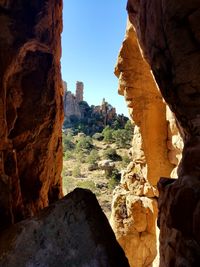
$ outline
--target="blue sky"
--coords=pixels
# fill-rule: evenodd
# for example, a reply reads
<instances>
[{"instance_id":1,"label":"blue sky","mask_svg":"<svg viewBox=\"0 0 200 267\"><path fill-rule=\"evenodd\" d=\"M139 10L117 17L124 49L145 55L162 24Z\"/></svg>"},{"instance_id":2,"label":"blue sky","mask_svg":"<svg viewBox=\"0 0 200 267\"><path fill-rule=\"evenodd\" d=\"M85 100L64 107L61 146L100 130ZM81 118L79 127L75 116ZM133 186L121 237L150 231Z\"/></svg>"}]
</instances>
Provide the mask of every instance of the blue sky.
<instances>
[{"instance_id":1,"label":"blue sky","mask_svg":"<svg viewBox=\"0 0 200 267\"><path fill-rule=\"evenodd\" d=\"M118 81L113 72L119 50L124 37L125 31L127 14L126 13L126 0L64 0L63 23L62 46L62 57L61 62L63 79L68 83L68 89L74 93L76 80L84 82L84 99L90 104L99 105L104 97L111 104L116 108L118 113L128 115L128 113L124 98L117 94Z\"/></svg>"}]
</instances>

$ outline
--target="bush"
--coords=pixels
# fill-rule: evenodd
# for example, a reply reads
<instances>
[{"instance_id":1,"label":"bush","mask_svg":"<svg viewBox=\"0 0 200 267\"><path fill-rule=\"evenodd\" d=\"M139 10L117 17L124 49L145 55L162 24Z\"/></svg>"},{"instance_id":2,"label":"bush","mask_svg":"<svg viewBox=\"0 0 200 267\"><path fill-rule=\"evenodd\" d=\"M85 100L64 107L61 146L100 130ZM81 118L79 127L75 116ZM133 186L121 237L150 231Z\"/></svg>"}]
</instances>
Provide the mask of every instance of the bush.
<instances>
[{"instance_id":1,"label":"bush","mask_svg":"<svg viewBox=\"0 0 200 267\"><path fill-rule=\"evenodd\" d=\"M98 161L100 157L99 158L98 151L94 149L92 150L91 151L89 155L86 160L86 162L90 164L94 164Z\"/></svg>"},{"instance_id":2,"label":"bush","mask_svg":"<svg viewBox=\"0 0 200 267\"><path fill-rule=\"evenodd\" d=\"M122 157L122 168L126 168L127 166L131 161L131 159L126 155Z\"/></svg>"},{"instance_id":3,"label":"bush","mask_svg":"<svg viewBox=\"0 0 200 267\"><path fill-rule=\"evenodd\" d=\"M80 138L77 143L76 146L76 150L79 151L87 150L85 151L90 150L93 148L92 139L92 138L88 136L84 137L85 136L81 137Z\"/></svg>"},{"instance_id":4,"label":"bush","mask_svg":"<svg viewBox=\"0 0 200 267\"><path fill-rule=\"evenodd\" d=\"M81 150L79 151L77 151L75 152L75 156L78 162L81 163L85 163L86 159L86 157L85 153Z\"/></svg>"},{"instance_id":5,"label":"bush","mask_svg":"<svg viewBox=\"0 0 200 267\"><path fill-rule=\"evenodd\" d=\"M75 158L74 157L74 155L72 151L65 151L64 154L64 160L67 160Z\"/></svg>"},{"instance_id":6,"label":"bush","mask_svg":"<svg viewBox=\"0 0 200 267\"><path fill-rule=\"evenodd\" d=\"M112 172L111 176L108 183L108 187L111 189L113 189L120 183L121 175L117 169L114 169Z\"/></svg>"},{"instance_id":7,"label":"bush","mask_svg":"<svg viewBox=\"0 0 200 267\"><path fill-rule=\"evenodd\" d=\"M103 140L107 143L112 143L114 141L113 136L113 131L114 131L110 126L106 126L102 132L102 134L104 138Z\"/></svg>"},{"instance_id":8,"label":"bush","mask_svg":"<svg viewBox=\"0 0 200 267\"><path fill-rule=\"evenodd\" d=\"M124 129L119 129L113 132L113 137L118 148L129 148L131 147L131 143L132 135L130 136L129 132L128 132Z\"/></svg>"},{"instance_id":9,"label":"bush","mask_svg":"<svg viewBox=\"0 0 200 267\"><path fill-rule=\"evenodd\" d=\"M71 133L66 134L68 135L63 134L62 138L63 142L63 148L64 152L68 150L73 150L75 146L73 142L73 137Z\"/></svg>"},{"instance_id":10,"label":"bush","mask_svg":"<svg viewBox=\"0 0 200 267\"><path fill-rule=\"evenodd\" d=\"M102 133L96 133L91 137L96 140L101 141L105 138L104 137Z\"/></svg>"},{"instance_id":11,"label":"bush","mask_svg":"<svg viewBox=\"0 0 200 267\"><path fill-rule=\"evenodd\" d=\"M72 176L76 178L80 177L81 175L81 165L79 164L77 164L72 171Z\"/></svg>"},{"instance_id":12,"label":"bush","mask_svg":"<svg viewBox=\"0 0 200 267\"><path fill-rule=\"evenodd\" d=\"M103 156L106 160L107 159L115 161L120 161L122 160L121 156L117 154L116 149L110 148L109 148L103 152Z\"/></svg>"},{"instance_id":13,"label":"bush","mask_svg":"<svg viewBox=\"0 0 200 267\"><path fill-rule=\"evenodd\" d=\"M130 132L131 136L133 135L134 131L134 124L129 120L128 120L125 125L124 129L129 132Z\"/></svg>"}]
</instances>

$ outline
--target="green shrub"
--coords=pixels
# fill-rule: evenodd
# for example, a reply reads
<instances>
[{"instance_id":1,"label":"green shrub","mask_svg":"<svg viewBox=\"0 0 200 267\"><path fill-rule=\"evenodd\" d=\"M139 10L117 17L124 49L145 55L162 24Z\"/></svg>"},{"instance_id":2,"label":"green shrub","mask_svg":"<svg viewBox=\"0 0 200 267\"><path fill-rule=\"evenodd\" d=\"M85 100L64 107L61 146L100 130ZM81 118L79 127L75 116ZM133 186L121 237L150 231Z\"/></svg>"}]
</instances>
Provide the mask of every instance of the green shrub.
<instances>
[{"instance_id":1,"label":"green shrub","mask_svg":"<svg viewBox=\"0 0 200 267\"><path fill-rule=\"evenodd\" d=\"M98 151L94 149L92 150L91 151L87 158L86 157L86 162L90 164L94 164L98 161L100 157L99 158Z\"/></svg>"},{"instance_id":2,"label":"green shrub","mask_svg":"<svg viewBox=\"0 0 200 267\"><path fill-rule=\"evenodd\" d=\"M63 156L64 160L74 159L74 155L73 152L68 150L69 151L64 152L64 158Z\"/></svg>"},{"instance_id":3,"label":"green shrub","mask_svg":"<svg viewBox=\"0 0 200 267\"><path fill-rule=\"evenodd\" d=\"M88 151L86 150L91 150L93 148L93 144L92 144L93 142L91 137L88 136L84 137L85 136L81 137L80 138L77 143L76 146L76 150L78 151L83 150L81 151L85 150Z\"/></svg>"},{"instance_id":4,"label":"green shrub","mask_svg":"<svg viewBox=\"0 0 200 267\"><path fill-rule=\"evenodd\" d=\"M108 187L111 189L113 189L120 183L121 175L117 169L114 169L112 172L111 176L108 183Z\"/></svg>"},{"instance_id":5,"label":"green shrub","mask_svg":"<svg viewBox=\"0 0 200 267\"><path fill-rule=\"evenodd\" d=\"M103 153L103 156L105 159L109 159L115 161L120 161L122 160L121 156L117 154L116 149L110 148L106 149Z\"/></svg>"},{"instance_id":6,"label":"green shrub","mask_svg":"<svg viewBox=\"0 0 200 267\"><path fill-rule=\"evenodd\" d=\"M103 140L107 143L112 143L114 141L113 136L113 131L114 131L110 126L106 126L102 132L102 134L104 138Z\"/></svg>"},{"instance_id":7,"label":"green shrub","mask_svg":"<svg viewBox=\"0 0 200 267\"><path fill-rule=\"evenodd\" d=\"M75 156L78 162L81 163L85 163L86 159L86 155L85 154L82 150L77 150L79 151L75 151Z\"/></svg>"},{"instance_id":8,"label":"green shrub","mask_svg":"<svg viewBox=\"0 0 200 267\"><path fill-rule=\"evenodd\" d=\"M67 135L63 134L62 138L63 142L63 150L64 152L68 150L73 150L75 146L73 142L73 138L72 134L68 133Z\"/></svg>"},{"instance_id":9,"label":"green shrub","mask_svg":"<svg viewBox=\"0 0 200 267\"><path fill-rule=\"evenodd\" d=\"M72 172L72 176L76 178L80 177L81 175L81 166L82 165L78 164L73 168Z\"/></svg>"},{"instance_id":10,"label":"green shrub","mask_svg":"<svg viewBox=\"0 0 200 267\"><path fill-rule=\"evenodd\" d=\"M131 159L126 155L122 157L122 168L126 168L127 166L131 161Z\"/></svg>"}]
</instances>

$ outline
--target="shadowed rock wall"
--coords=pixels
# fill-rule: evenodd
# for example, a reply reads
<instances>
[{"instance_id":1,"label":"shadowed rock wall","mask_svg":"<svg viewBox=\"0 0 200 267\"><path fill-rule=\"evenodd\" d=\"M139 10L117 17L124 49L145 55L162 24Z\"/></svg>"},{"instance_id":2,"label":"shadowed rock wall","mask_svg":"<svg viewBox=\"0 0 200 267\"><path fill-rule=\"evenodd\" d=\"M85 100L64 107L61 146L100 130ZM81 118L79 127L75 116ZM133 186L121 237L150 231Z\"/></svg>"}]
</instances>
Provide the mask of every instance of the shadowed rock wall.
<instances>
[{"instance_id":1,"label":"shadowed rock wall","mask_svg":"<svg viewBox=\"0 0 200 267\"><path fill-rule=\"evenodd\" d=\"M62 0L30 1L21 1L9 0L11 1L0 1L0 23L1 27L0 36L0 228L20 220L25 217L35 214L35 212L61 197L61 182L62 156L61 129L63 113L62 102L62 87L60 73L60 57L61 53L60 36L62 29Z\"/></svg>"},{"instance_id":2,"label":"shadowed rock wall","mask_svg":"<svg viewBox=\"0 0 200 267\"><path fill-rule=\"evenodd\" d=\"M0 266L7 267L14 267L35 266L42 267L46 266L57 267L115 267L129 267L128 261L121 247L117 242L114 234L105 215L101 209L94 194L87 190L81 189L76 189L65 197L46 208L35 217L19 223L11 227L0 236Z\"/></svg>"},{"instance_id":3,"label":"shadowed rock wall","mask_svg":"<svg viewBox=\"0 0 200 267\"><path fill-rule=\"evenodd\" d=\"M164 267L173 266L198 266L200 261L200 241L199 228L200 214L199 210L200 204L199 200L200 192L199 188L200 166L199 156L200 150L200 64L200 53L199 49L200 43L200 29L199 25L200 17L200 3L198 0L188 1L190 0L183 1L177 0L163 1L151 0L147 1L129 0L128 5L129 18L136 30L139 41L145 57L149 63L162 94L172 111L174 112L179 123L179 128L184 140L184 146L182 160L178 170L178 180L170 180L162 179L159 184L160 195L159 200L159 223L161 232L160 237L160 266Z\"/></svg>"}]
</instances>

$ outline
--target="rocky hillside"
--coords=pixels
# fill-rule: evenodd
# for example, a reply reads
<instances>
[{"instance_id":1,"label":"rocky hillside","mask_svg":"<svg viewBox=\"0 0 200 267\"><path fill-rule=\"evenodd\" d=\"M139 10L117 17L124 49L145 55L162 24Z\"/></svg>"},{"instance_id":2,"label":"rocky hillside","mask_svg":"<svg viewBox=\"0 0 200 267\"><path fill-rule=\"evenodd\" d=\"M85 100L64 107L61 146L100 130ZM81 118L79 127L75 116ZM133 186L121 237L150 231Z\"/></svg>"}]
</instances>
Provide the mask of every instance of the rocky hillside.
<instances>
[{"instance_id":1,"label":"rocky hillside","mask_svg":"<svg viewBox=\"0 0 200 267\"><path fill-rule=\"evenodd\" d=\"M72 128L75 134L82 132L88 135L92 135L103 130L106 126L110 126L115 129L123 128L128 120L128 118L123 115L118 115L115 108L110 104L103 99L101 104L97 106L91 105L91 106L85 101L83 97L84 89L84 85L81 81L76 83L76 93L74 94L70 91L68 91L66 82L63 82L64 94L64 113L65 117L63 127L63 129L67 129Z\"/></svg>"},{"instance_id":2,"label":"rocky hillside","mask_svg":"<svg viewBox=\"0 0 200 267\"><path fill-rule=\"evenodd\" d=\"M64 195L75 189L76 187L89 189L95 193L103 210L108 217L110 218L112 194L114 188L118 185L121 178L121 171L126 168L131 159L128 156L128 151L131 146L131 141L134 126L128 121L123 129L119 129L115 130L107 126L101 133L97 133L92 136L86 136L83 132L76 135L69 131L63 132L63 148L64 152L63 171L63 185Z\"/></svg>"}]
</instances>

